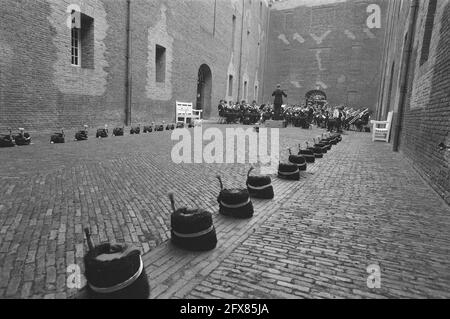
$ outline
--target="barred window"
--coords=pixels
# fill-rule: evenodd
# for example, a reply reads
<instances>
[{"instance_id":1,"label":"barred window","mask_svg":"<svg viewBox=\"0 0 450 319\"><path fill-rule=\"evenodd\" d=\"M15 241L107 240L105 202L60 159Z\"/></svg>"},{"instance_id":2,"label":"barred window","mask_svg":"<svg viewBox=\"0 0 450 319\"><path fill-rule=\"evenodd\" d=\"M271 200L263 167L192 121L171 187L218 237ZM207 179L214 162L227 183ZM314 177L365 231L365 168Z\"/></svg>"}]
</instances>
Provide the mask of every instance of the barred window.
<instances>
[{"instance_id":1,"label":"barred window","mask_svg":"<svg viewBox=\"0 0 450 319\"><path fill-rule=\"evenodd\" d=\"M81 38L80 33L81 35L81 30L78 28L72 28L71 31L71 64L74 66L81 66L81 58L80 60L81 54Z\"/></svg>"}]
</instances>

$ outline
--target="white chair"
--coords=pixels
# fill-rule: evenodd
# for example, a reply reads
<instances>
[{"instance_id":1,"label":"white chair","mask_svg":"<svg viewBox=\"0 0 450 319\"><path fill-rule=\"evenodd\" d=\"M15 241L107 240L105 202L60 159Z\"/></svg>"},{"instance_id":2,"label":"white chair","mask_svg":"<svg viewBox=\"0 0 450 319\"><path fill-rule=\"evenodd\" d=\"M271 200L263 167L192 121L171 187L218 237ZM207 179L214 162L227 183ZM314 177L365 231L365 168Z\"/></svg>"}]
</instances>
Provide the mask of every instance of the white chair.
<instances>
[{"instance_id":1,"label":"white chair","mask_svg":"<svg viewBox=\"0 0 450 319\"><path fill-rule=\"evenodd\" d=\"M373 126L373 141L381 141L389 143L391 130L392 121L394 112L390 111L388 115L387 121L370 121Z\"/></svg>"},{"instance_id":2,"label":"white chair","mask_svg":"<svg viewBox=\"0 0 450 319\"><path fill-rule=\"evenodd\" d=\"M189 119L191 120L189 121L195 125L201 125L202 123L202 114L203 110L194 110L193 107L193 103L179 102L177 100L176 105L176 123L183 122L185 126L187 124L187 120Z\"/></svg>"}]
</instances>

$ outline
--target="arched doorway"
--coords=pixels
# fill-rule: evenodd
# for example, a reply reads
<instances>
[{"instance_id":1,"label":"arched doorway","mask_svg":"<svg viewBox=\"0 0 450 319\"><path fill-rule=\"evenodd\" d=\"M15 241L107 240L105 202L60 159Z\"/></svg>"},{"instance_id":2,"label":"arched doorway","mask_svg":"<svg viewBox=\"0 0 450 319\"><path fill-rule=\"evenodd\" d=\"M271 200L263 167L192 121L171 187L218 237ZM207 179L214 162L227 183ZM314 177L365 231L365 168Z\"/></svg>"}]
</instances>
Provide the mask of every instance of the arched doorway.
<instances>
[{"instance_id":1,"label":"arched doorway","mask_svg":"<svg viewBox=\"0 0 450 319\"><path fill-rule=\"evenodd\" d=\"M312 90L308 92L307 92L305 96L307 105L317 105L324 106L327 102L327 97L326 93L320 90Z\"/></svg>"},{"instance_id":2,"label":"arched doorway","mask_svg":"<svg viewBox=\"0 0 450 319\"><path fill-rule=\"evenodd\" d=\"M203 114L204 118L209 118L211 114L211 108L212 102L211 104L212 94L212 74L211 70L208 65L204 64L200 67L198 74L197 100L197 104L196 108L199 110L204 110Z\"/></svg>"}]
</instances>

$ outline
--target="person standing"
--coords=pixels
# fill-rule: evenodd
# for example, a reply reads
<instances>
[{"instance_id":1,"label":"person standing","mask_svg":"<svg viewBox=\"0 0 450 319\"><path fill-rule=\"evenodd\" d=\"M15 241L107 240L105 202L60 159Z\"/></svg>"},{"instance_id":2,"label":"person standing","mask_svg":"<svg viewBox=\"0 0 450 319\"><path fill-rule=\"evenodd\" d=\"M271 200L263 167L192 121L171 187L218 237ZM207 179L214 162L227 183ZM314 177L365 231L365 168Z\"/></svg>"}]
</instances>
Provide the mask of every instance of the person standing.
<instances>
[{"instance_id":1,"label":"person standing","mask_svg":"<svg viewBox=\"0 0 450 319\"><path fill-rule=\"evenodd\" d=\"M281 114L281 108L283 104L283 97L287 98L287 94L281 89L281 85L279 84L278 83L277 88L273 93L272 96L275 97L274 102L274 108L275 116L274 114L275 120L280 120Z\"/></svg>"},{"instance_id":2,"label":"person standing","mask_svg":"<svg viewBox=\"0 0 450 319\"><path fill-rule=\"evenodd\" d=\"M338 106L335 110L333 115L334 121L334 128L335 128L337 133L342 133L342 118L343 114L342 112L343 108L342 106Z\"/></svg>"}]
</instances>

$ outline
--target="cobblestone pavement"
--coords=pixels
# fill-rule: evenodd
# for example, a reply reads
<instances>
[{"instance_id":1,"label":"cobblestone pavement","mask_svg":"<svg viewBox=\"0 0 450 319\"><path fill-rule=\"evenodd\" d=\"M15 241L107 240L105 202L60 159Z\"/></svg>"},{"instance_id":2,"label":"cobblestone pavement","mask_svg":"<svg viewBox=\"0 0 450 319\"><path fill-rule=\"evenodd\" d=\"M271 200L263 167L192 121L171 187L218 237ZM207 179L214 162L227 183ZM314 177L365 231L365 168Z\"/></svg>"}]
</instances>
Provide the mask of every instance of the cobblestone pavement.
<instances>
[{"instance_id":1,"label":"cobblestone pavement","mask_svg":"<svg viewBox=\"0 0 450 319\"><path fill-rule=\"evenodd\" d=\"M243 186L249 165L175 165L170 158L172 143L168 132L57 145L49 145L45 136L35 138L35 146L0 150L0 256L0 298L66 298L77 292L66 288L67 266L75 263L81 266L85 248L82 228L89 225L96 243L105 241L133 243L142 249L152 289L152 298L273 298L450 297L450 208L418 176L400 154L393 154L387 144L371 144L370 135L350 132L322 161L310 166L300 182L274 181L276 197L273 201L255 201L256 216L248 221L238 221L218 216L216 198L220 189L214 175L220 172L228 186ZM169 244L170 206L166 195L169 190L176 190L178 205L200 206L213 212L219 240L218 247L213 252L197 254L180 251ZM281 131L282 150L319 135L322 131L289 128ZM368 290L366 267L372 264L380 264L382 273L382 289Z\"/></svg>"}]
</instances>

